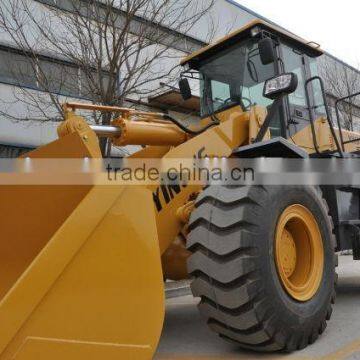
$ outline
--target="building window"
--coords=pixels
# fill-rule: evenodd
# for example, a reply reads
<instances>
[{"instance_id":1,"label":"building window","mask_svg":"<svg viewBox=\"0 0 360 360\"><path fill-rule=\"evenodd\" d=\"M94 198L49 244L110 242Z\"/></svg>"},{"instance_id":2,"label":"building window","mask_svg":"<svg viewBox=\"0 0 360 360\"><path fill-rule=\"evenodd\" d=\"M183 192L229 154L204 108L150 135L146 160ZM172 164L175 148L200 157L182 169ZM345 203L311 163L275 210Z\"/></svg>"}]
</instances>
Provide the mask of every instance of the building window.
<instances>
[{"instance_id":1,"label":"building window","mask_svg":"<svg viewBox=\"0 0 360 360\"><path fill-rule=\"evenodd\" d=\"M31 62L30 59L23 55L8 51L0 50L0 81L11 84L16 85L30 87L34 88L37 86L36 75L36 71Z\"/></svg>"},{"instance_id":2,"label":"building window","mask_svg":"<svg viewBox=\"0 0 360 360\"><path fill-rule=\"evenodd\" d=\"M43 91L47 91L61 95L73 97L81 97L86 99L93 98L88 82L87 78L78 66L40 55L38 56L39 60L38 62L33 61L30 57L25 54L19 53L19 50L8 47L2 47L0 50L0 82L20 87ZM109 83L109 75L105 70L103 75L105 90ZM94 69L93 74L94 81L98 80Z\"/></svg>"},{"instance_id":3,"label":"building window","mask_svg":"<svg viewBox=\"0 0 360 360\"><path fill-rule=\"evenodd\" d=\"M44 80L39 82L40 89L43 90L67 96L73 96L77 97L80 95L79 78L79 72L77 67L49 61L41 60L39 68L40 73L39 78L41 78L41 74L45 75L44 76Z\"/></svg>"},{"instance_id":4,"label":"building window","mask_svg":"<svg viewBox=\"0 0 360 360\"><path fill-rule=\"evenodd\" d=\"M22 155L34 149L31 148L23 147L12 146L8 145L4 145L0 144L0 158L17 158Z\"/></svg>"}]
</instances>

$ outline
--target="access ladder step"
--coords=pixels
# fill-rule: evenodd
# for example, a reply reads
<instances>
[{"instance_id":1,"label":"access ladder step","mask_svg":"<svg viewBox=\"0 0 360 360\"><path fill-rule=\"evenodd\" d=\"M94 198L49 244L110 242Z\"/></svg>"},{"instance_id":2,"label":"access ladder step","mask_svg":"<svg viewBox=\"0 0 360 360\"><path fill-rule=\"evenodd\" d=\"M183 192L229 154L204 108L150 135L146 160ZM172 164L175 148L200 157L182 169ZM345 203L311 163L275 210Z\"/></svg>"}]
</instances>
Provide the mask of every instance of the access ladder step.
<instances>
[{"instance_id":1,"label":"access ladder step","mask_svg":"<svg viewBox=\"0 0 360 360\"><path fill-rule=\"evenodd\" d=\"M340 221L340 225L346 225L355 226L359 226L360 228L360 220L358 219L356 220L344 220Z\"/></svg>"}]
</instances>

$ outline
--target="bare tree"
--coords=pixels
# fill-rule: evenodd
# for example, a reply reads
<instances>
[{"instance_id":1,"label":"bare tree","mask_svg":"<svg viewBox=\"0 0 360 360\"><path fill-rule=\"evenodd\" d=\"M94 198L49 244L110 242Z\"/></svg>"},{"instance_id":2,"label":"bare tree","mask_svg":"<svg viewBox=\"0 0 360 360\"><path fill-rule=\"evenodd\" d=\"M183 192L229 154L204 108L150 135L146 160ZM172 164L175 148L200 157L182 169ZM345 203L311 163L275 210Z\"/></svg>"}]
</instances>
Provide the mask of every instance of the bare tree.
<instances>
[{"instance_id":1,"label":"bare tree","mask_svg":"<svg viewBox=\"0 0 360 360\"><path fill-rule=\"evenodd\" d=\"M360 92L360 72L355 69L352 69L328 57L325 57L321 65L321 74L326 84L326 89L331 98L333 98L331 106L335 106L335 100ZM359 117L360 109L360 103L359 98L356 97L339 103L340 116L343 127L348 130L353 130L354 121Z\"/></svg>"},{"instance_id":2,"label":"bare tree","mask_svg":"<svg viewBox=\"0 0 360 360\"><path fill-rule=\"evenodd\" d=\"M150 93L158 86L159 82L170 83L177 78L179 70L178 61L185 53L190 52L201 46L200 41L194 48L194 42L187 43L185 35L195 29L204 16L208 16L215 0L198 1L194 0L68 0L35 1L31 0L1 0L0 5L0 32L4 32L21 54L22 60L17 61L12 53L8 58L12 76L17 79L13 99L5 105L4 115L18 119L7 110L17 102L25 105L28 110L20 120L57 120L63 117L61 104L66 96L72 97L76 94L98 104L122 106L129 97L140 99ZM97 123L108 124L111 120L108 115L94 118ZM34 86L24 86L25 80L29 80ZM208 34L211 38L215 32L213 28ZM38 4L53 1L52 5ZM55 63L49 57L58 59ZM46 11L40 9L46 5Z\"/></svg>"}]
</instances>

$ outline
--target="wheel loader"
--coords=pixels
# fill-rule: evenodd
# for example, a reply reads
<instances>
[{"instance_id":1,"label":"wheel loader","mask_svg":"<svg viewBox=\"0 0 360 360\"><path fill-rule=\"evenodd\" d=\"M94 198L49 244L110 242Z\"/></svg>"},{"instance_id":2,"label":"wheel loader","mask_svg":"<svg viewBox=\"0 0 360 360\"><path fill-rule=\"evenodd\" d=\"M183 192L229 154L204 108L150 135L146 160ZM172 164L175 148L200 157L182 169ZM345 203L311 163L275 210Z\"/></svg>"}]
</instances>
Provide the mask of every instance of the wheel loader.
<instances>
[{"instance_id":1,"label":"wheel loader","mask_svg":"<svg viewBox=\"0 0 360 360\"><path fill-rule=\"evenodd\" d=\"M236 343L242 348L258 351L295 351L313 343L326 328L335 298L337 251L353 248L354 259L359 259L360 241L359 186L301 186L195 184L100 185L96 184L24 184L14 179L11 183L1 182L0 191L2 241L0 245L0 359L150 359L155 352L162 328L164 313L164 280L192 279L191 288L194 296L199 298L199 309L207 325L221 337ZM179 86L184 101L192 96L189 82L200 82L201 118L198 123L187 126L167 114L146 112L125 108L75 103L64 104L65 120L58 126L58 139L25 155L23 161L102 158L98 138L105 137L115 146L142 145L142 149L129 157L133 159L159 159L163 160L217 158L247 159L252 158L337 158L356 157L360 150L360 134L343 129L339 115L336 124L325 98L324 84L317 71L317 60L323 53L319 47L279 28L256 19L239 30L185 58ZM113 119L109 126L89 125L82 115L84 111L110 112Z\"/></svg>"}]
</instances>

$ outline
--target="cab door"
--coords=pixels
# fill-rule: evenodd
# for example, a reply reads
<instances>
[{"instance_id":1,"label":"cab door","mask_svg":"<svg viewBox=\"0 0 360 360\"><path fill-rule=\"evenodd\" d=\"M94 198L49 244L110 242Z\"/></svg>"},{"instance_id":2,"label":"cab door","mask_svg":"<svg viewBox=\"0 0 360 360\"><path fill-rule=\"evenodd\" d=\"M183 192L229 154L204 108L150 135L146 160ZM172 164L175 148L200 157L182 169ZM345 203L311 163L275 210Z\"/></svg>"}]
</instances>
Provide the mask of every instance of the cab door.
<instances>
[{"instance_id":1,"label":"cab door","mask_svg":"<svg viewBox=\"0 0 360 360\"><path fill-rule=\"evenodd\" d=\"M283 61L282 64L284 72L292 72L296 74L298 78L298 86L296 91L288 96L286 101L287 119L287 129L288 137L292 136L304 128L310 126L310 120L309 105L307 102L305 87L306 79L311 77L309 73L309 69L307 65L306 55L302 54L289 46L282 44L281 47L281 52Z\"/></svg>"}]
</instances>

